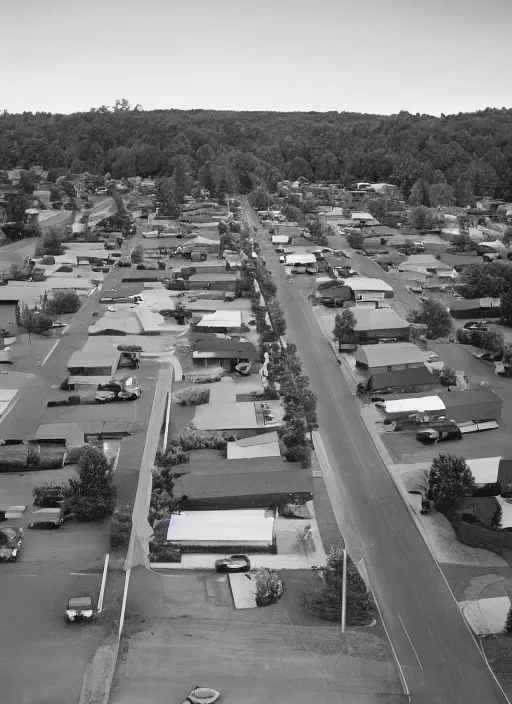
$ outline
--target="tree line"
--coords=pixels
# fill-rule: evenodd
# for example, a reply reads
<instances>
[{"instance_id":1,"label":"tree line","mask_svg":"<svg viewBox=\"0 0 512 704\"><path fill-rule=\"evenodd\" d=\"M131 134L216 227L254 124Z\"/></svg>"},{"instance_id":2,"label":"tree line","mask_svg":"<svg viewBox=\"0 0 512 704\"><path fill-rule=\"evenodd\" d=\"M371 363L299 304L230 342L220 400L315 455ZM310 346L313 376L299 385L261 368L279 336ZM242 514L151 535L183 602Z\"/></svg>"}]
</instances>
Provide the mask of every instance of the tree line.
<instances>
[{"instance_id":1,"label":"tree line","mask_svg":"<svg viewBox=\"0 0 512 704\"><path fill-rule=\"evenodd\" d=\"M46 113L0 114L0 167L8 169L39 164L50 170L51 178L67 173L110 173L115 178L134 176L172 178L177 166L202 184L212 195L239 192L247 193L262 184L273 192L279 180L304 177L312 181L338 180L347 185L359 180L393 183L400 187L404 197L419 205L429 205L433 203L467 205L479 194L512 199L512 109L489 109L480 112L437 117L403 112L393 116L364 115L353 113L294 113L161 110L145 111L120 99L112 109L105 106L87 112L64 115Z\"/></svg>"}]
</instances>

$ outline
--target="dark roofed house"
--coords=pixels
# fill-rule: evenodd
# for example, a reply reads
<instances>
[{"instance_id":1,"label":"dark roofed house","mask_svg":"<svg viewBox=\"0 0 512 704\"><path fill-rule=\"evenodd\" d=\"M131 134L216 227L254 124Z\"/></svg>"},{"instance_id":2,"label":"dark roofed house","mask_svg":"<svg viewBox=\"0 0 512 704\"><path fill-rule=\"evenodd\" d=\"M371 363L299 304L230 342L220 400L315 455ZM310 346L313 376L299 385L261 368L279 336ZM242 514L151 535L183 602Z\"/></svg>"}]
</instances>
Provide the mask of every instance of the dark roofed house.
<instances>
[{"instance_id":1,"label":"dark roofed house","mask_svg":"<svg viewBox=\"0 0 512 704\"><path fill-rule=\"evenodd\" d=\"M500 298L476 298L474 299L463 299L454 301L450 303L450 313L452 317L457 318L493 317L499 318L501 315Z\"/></svg>"},{"instance_id":2,"label":"dark roofed house","mask_svg":"<svg viewBox=\"0 0 512 704\"><path fill-rule=\"evenodd\" d=\"M259 355L253 343L234 338L230 339L220 338L214 336L199 340L194 344L193 351L193 362L205 367L212 366L221 366L231 369L239 362L254 362L258 361Z\"/></svg>"},{"instance_id":3,"label":"dark roofed house","mask_svg":"<svg viewBox=\"0 0 512 704\"><path fill-rule=\"evenodd\" d=\"M404 320L391 308L373 308L353 307L351 309L355 319L355 323L354 330L339 341L343 344L365 344L373 342L378 342L383 339L396 341L409 339L411 324Z\"/></svg>"},{"instance_id":4,"label":"dark roofed house","mask_svg":"<svg viewBox=\"0 0 512 704\"><path fill-rule=\"evenodd\" d=\"M175 481L174 494L181 499L181 505L184 510L221 510L249 508L275 508L297 497L307 500L312 499L313 485L311 470L301 469L299 465L283 461L280 457L262 457L254 459L226 459L223 453L209 450L191 452L190 463L179 467L184 474Z\"/></svg>"},{"instance_id":5,"label":"dark roofed house","mask_svg":"<svg viewBox=\"0 0 512 704\"><path fill-rule=\"evenodd\" d=\"M490 389L484 388L471 389L473 390L455 391L442 394L441 397L446 409L446 417L457 422L466 422L470 421L477 422L489 420L499 420L501 416L502 404L502 399L494 392Z\"/></svg>"},{"instance_id":6,"label":"dark roofed house","mask_svg":"<svg viewBox=\"0 0 512 704\"><path fill-rule=\"evenodd\" d=\"M191 290L206 289L226 291L235 291L238 276L236 272L216 273L205 273L199 272L189 277L188 282L189 287Z\"/></svg>"},{"instance_id":7,"label":"dark roofed house","mask_svg":"<svg viewBox=\"0 0 512 704\"><path fill-rule=\"evenodd\" d=\"M408 389L419 391L420 390L429 390L440 386L438 378L431 373L425 366L402 369L396 371L372 373L368 385L368 390L374 392L378 391L382 392L386 390L397 391Z\"/></svg>"}]
</instances>

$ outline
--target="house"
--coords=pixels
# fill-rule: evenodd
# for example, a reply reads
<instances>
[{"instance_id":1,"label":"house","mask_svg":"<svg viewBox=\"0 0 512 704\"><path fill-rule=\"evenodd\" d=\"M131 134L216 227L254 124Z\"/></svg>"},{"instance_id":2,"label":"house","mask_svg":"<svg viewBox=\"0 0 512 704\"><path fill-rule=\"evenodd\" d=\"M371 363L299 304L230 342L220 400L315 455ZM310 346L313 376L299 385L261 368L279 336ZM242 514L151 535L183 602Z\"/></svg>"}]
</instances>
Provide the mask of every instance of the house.
<instances>
[{"instance_id":1,"label":"house","mask_svg":"<svg viewBox=\"0 0 512 704\"><path fill-rule=\"evenodd\" d=\"M379 225L378 221L369 213L365 212L353 212L350 217L353 222L360 223L361 226L368 225Z\"/></svg>"},{"instance_id":2,"label":"house","mask_svg":"<svg viewBox=\"0 0 512 704\"><path fill-rule=\"evenodd\" d=\"M296 252L286 255L285 256L285 262L284 262L286 266L301 266L314 268L316 271L317 265L317 260L314 254L310 252L304 251L294 251Z\"/></svg>"},{"instance_id":3,"label":"house","mask_svg":"<svg viewBox=\"0 0 512 704\"><path fill-rule=\"evenodd\" d=\"M217 333L228 334L231 332L240 332L242 325L242 311L236 310L218 310L202 315L200 319L191 323L190 333L196 335L203 335L209 333Z\"/></svg>"},{"instance_id":4,"label":"house","mask_svg":"<svg viewBox=\"0 0 512 704\"><path fill-rule=\"evenodd\" d=\"M409 342L398 342L375 345L358 345L355 356L356 364L364 367L372 373L388 372L408 369L413 368L422 368L427 360L429 353L422 350L414 344Z\"/></svg>"},{"instance_id":5,"label":"house","mask_svg":"<svg viewBox=\"0 0 512 704\"><path fill-rule=\"evenodd\" d=\"M255 459L261 457L281 457L278 435L277 432L271 432L261 435L257 435L237 440L227 442L227 459Z\"/></svg>"},{"instance_id":6,"label":"house","mask_svg":"<svg viewBox=\"0 0 512 704\"><path fill-rule=\"evenodd\" d=\"M371 308L355 307L351 309L355 319L355 324L353 332L348 334L340 343L351 344L364 344L372 342L378 343L379 341L388 340L396 341L409 339L411 324L404 320L391 308Z\"/></svg>"},{"instance_id":7,"label":"house","mask_svg":"<svg viewBox=\"0 0 512 704\"><path fill-rule=\"evenodd\" d=\"M422 366L398 369L394 371L382 371L372 372L367 386L368 390L373 392L398 391L402 389L421 390L429 390L440 386L438 379L424 365ZM378 347L384 347L387 345L379 345Z\"/></svg>"},{"instance_id":8,"label":"house","mask_svg":"<svg viewBox=\"0 0 512 704\"><path fill-rule=\"evenodd\" d=\"M292 463L286 462L280 457L270 457L227 459L222 452L214 450L202 450L191 452L189 463L180 466L178 471L182 475L175 480L174 495L179 498L183 510L223 510L233 508L274 508L292 501L294 496L306 501L312 499L313 483L311 469L305 470Z\"/></svg>"},{"instance_id":9,"label":"house","mask_svg":"<svg viewBox=\"0 0 512 704\"><path fill-rule=\"evenodd\" d=\"M398 271L413 271L426 272L436 276L446 276L452 278L457 277L457 272L449 265L437 259L434 255L426 254L413 254L398 265Z\"/></svg>"},{"instance_id":10,"label":"house","mask_svg":"<svg viewBox=\"0 0 512 704\"><path fill-rule=\"evenodd\" d=\"M383 238L390 238L396 236L401 236L398 230L394 228L388 227L384 225L372 225L368 228L371 236Z\"/></svg>"},{"instance_id":11,"label":"house","mask_svg":"<svg viewBox=\"0 0 512 704\"><path fill-rule=\"evenodd\" d=\"M386 298L390 298L394 296L394 292L392 286L380 279L355 276L347 280L344 284L351 290L351 299L356 302L363 301L377 301Z\"/></svg>"},{"instance_id":12,"label":"house","mask_svg":"<svg viewBox=\"0 0 512 704\"><path fill-rule=\"evenodd\" d=\"M140 303L139 305L112 311L106 311L103 316L89 327L88 331L90 335L104 335L108 334L133 335L157 335L162 333L165 322L163 316L158 313L152 311L147 306Z\"/></svg>"},{"instance_id":13,"label":"house","mask_svg":"<svg viewBox=\"0 0 512 704\"><path fill-rule=\"evenodd\" d=\"M280 235L274 234L271 238L271 243L275 246L285 245L289 245L291 241L289 236L287 235Z\"/></svg>"},{"instance_id":14,"label":"house","mask_svg":"<svg viewBox=\"0 0 512 704\"><path fill-rule=\"evenodd\" d=\"M471 390L447 392L433 396L427 396L405 397L387 400L383 408L386 418L393 420L404 419L412 416L419 415L429 419L437 419L442 417L457 423L478 423L491 420L496 421L500 419L502 408L502 399L495 393L485 387Z\"/></svg>"},{"instance_id":15,"label":"house","mask_svg":"<svg viewBox=\"0 0 512 704\"><path fill-rule=\"evenodd\" d=\"M258 352L252 343L238 339L230 339L213 337L213 338L198 340L193 346L193 360L195 364L199 364L206 368L210 366L221 366L226 369L233 371L238 363L243 362L257 362L259 358Z\"/></svg>"},{"instance_id":16,"label":"house","mask_svg":"<svg viewBox=\"0 0 512 704\"><path fill-rule=\"evenodd\" d=\"M476 318L480 317L493 318L497 318L501 317L500 298L477 298L475 299L463 299L450 302L450 313L453 318Z\"/></svg>"},{"instance_id":17,"label":"house","mask_svg":"<svg viewBox=\"0 0 512 704\"><path fill-rule=\"evenodd\" d=\"M247 509L243 510L207 511L183 511L178 514L173 514L168 522L166 539L176 545L189 548L198 547L213 549L226 546L235 549L237 545L244 549L250 548L271 551L274 539L274 511L262 509Z\"/></svg>"},{"instance_id":18,"label":"house","mask_svg":"<svg viewBox=\"0 0 512 704\"><path fill-rule=\"evenodd\" d=\"M447 252L442 254L442 261L460 273L469 266L474 264L478 265L482 263L481 258L472 253L453 253Z\"/></svg>"},{"instance_id":19,"label":"house","mask_svg":"<svg viewBox=\"0 0 512 704\"><path fill-rule=\"evenodd\" d=\"M206 289L224 291L230 291L234 292L236 289L236 285L238 280L238 276L236 272L216 273L206 273L198 272L198 273L191 275L188 280L189 290L195 290Z\"/></svg>"},{"instance_id":20,"label":"house","mask_svg":"<svg viewBox=\"0 0 512 704\"><path fill-rule=\"evenodd\" d=\"M199 430L210 431L227 431L236 438L241 438L276 430L283 423L284 410L279 401L251 401L231 403L212 403L196 406L193 426Z\"/></svg>"},{"instance_id":21,"label":"house","mask_svg":"<svg viewBox=\"0 0 512 704\"><path fill-rule=\"evenodd\" d=\"M113 346L107 346L99 348L97 347L92 350L80 350L73 353L69 359L67 365L67 370L69 375L68 384L71 386L82 385L96 385L109 381L117 369L119 362L122 353Z\"/></svg>"}]
</instances>

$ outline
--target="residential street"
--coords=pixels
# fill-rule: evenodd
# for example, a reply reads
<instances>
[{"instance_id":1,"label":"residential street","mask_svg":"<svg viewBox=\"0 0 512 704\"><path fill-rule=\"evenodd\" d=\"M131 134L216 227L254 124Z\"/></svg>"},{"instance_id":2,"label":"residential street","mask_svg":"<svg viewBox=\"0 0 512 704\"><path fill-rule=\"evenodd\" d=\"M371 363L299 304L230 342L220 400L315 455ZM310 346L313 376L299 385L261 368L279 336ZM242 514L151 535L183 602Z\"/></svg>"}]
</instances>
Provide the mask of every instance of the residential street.
<instances>
[{"instance_id":1,"label":"residential street","mask_svg":"<svg viewBox=\"0 0 512 704\"><path fill-rule=\"evenodd\" d=\"M320 329L309 302L286 277L269 243L267 231L259 228L257 237L262 247L262 253L278 287L278 299L283 306L287 323L287 339L295 343L318 400L318 419L327 454L338 479L345 517L342 532L354 558L361 558L366 552L366 563L377 601L415 703L444 704L489 704L505 701L457 607L440 571L417 529L396 487L372 442L360 415L357 400L348 389L331 348ZM252 212L251 223L260 226Z\"/></svg>"}]
</instances>

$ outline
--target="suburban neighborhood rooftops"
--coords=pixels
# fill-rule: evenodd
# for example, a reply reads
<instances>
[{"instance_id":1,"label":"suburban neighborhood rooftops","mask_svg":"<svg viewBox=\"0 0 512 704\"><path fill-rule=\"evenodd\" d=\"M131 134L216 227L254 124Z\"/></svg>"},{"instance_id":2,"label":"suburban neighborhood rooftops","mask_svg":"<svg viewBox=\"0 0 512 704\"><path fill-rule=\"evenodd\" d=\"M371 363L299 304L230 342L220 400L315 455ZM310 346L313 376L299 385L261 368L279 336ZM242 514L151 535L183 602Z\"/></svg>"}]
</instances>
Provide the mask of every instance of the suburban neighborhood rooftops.
<instances>
[{"instance_id":1,"label":"suburban neighborhood rooftops","mask_svg":"<svg viewBox=\"0 0 512 704\"><path fill-rule=\"evenodd\" d=\"M438 384L438 379L424 366L420 367L408 368L394 371L378 372L372 374L371 381L371 387L374 392L382 389L396 387L420 386Z\"/></svg>"},{"instance_id":2,"label":"suburban neighborhood rooftops","mask_svg":"<svg viewBox=\"0 0 512 704\"><path fill-rule=\"evenodd\" d=\"M240 328L242 324L242 318L240 310L218 310L211 313L205 314L197 325L199 327L235 328Z\"/></svg>"},{"instance_id":3,"label":"suburban neighborhood rooftops","mask_svg":"<svg viewBox=\"0 0 512 704\"><path fill-rule=\"evenodd\" d=\"M284 411L279 401L256 402L248 401L247 402L208 404L201 405L196 407L193 425L199 430L226 430L249 429L261 429L267 427L278 427L282 422Z\"/></svg>"},{"instance_id":4,"label":"suburban neighborhood rooftops","mask_svg":"<svg viewBox=\"0 0 512 704\"><path fill-rule=\"evenodd\" d=\"M358 350L361 354L360 358L361 363L365 363L369 368L376 367L383 367L396 365L421 363L427 360L429 353L422 350L412 343L408 342L398 342L396 343L389 343L365 345L359 345Z\"/></svg>"},{"instance_id":5,"label":"suburban neighborhood rooftops","mask_svg":"<svg viewBox=\"0 0 512 704\"><path fill-rule=\"evenodd\" d=\"M262 497L262 504L265 505L265 497L280 494L311 494L313 490L313 482L311 472L294 467L288 463L281 462L282 469L264 472L257 470L250 472L209 475L199 475L191 474L185 475L176 480L175 487L175 494L185 496L190 500L257 496Z\"/></svg>"},{"instance_id":6,"label":"suburban neighborhood rooftops","mask_svg":"<svg viewBox=\"0 0 512 704\"><path fill-rule=\"evenodd\" d=\"M374 220L373 216L369 213L365 212L354 212L352 213L351 214L351 220L370 220L368 221Z\"/></svg>"},{"instance_id":7,"label":"suburban neighborhood rooftops","mask_svg":"<svg viewBox=\"0 0 512 704\"><path fill-rule=\"evenodd\" d=\"M474 299L463 299L450 302L450 310L462 311L463 310L471 310L481 308L499 308L501 304L500 298L476 298Z\"/></svg>"},{"instance_id":8,"label":"suburban neighborhood rooftops","mask_svg":"<svg viewBox=\"0 0 512 704\"><path fill-rule=\"evenodd\" d=\"M400 413L409 413L411 414L429 411L445 410L445 405L439 396L426 396L424 397L420 397L397 399L386 401L384 405L384 409L385 413L390 415Z\"/></svg>"},{"instance_id":9,"label":"suburban neighborhood rooftops","mask_svg":"<svg viewBox=\"0 0 512 704\"><path fill-rule=\"evenodd\" d=\"M392 292L393 290L392 286L378 278L358 277L349 277L345 282L345 285L349 287L353 291L358 292L363 291L386 292Z\"/></svg>"},{"instance_id":10,"label":"suburban neighborhood rooftops","mask_svg":"<svg viewBox=\"0 0 512 704\"><path fill-rule=\"evenodd\" d=\"M392 329L403 328L409 328L410 324L399 316L392 308L369 308L355 307L351 309L356 321L354 330L358 332L363 331Z\"/></svg>"},{"instance_id":11,"label":"suburban neighborhood rooftops","mask_svg":"<svg viewBox=\"0 0 512 704\"><path fill-rule=\"evenodd\" d=\"M193 358L198 359L214 358L231 359L247 359L251 361L256 361L259 356L257 351L253 343L236 339L215 338L211 339L202 339L197 341L194 345L193 354Z\"/></svg>"},{"instance_id":12,"label":"suburban neighborhood rooftops","mask_svg":"<svg viewBox=\"0 0 512 704\"><path fill-rule=\"evenodd\" d=\"M208 273L200 272L195 274L194 274L189 277L189 282L217 282L230 281L228 282L236 281L237 277L237 272L213 273Z\"/></svg>"},{"instance_id":13,"label":"suburban neighborhood rooftops","mask_svg":"<svg viewBox=\"0 0 512 704\"><path fill-rule=\"evenodd\" d=\"M274 522L274 512L262 509L247 509L245 510L210 511L183 511L179 514L173 514L170 519L167 531L167 540L183 542L235 542L250 544L255 542L272 545Z\"/></svg>"},{"instance_id":14,"label":"suburban neighborhood rooftops","mask_svg":"<svg viewBox=\"0 0 512 704\"><path fill-rule=\"evenodd\" d=\"M92 350L80 350L73 353L69 359L67 366L68 369L77 368L88 368L111 367L113 373L116 369L121 353L114 347L110 346L106 346Z\"/></svg>"},{"instance_id":15,"label":"suburban neighborhood rooftops","mask_svg":"<svg viewBox=\"0 0 512 704\"><path fill-rule=\"evenodd\" d=\"M244 459L251 459L267 457L281 457L279 442L277 432L264 433L264 434L241 439L227 443L227 460Z\"/></svg>"}]
</instances>

